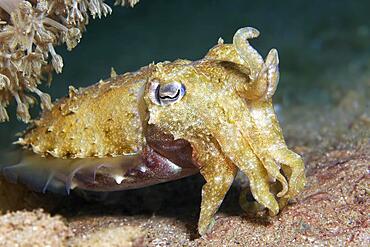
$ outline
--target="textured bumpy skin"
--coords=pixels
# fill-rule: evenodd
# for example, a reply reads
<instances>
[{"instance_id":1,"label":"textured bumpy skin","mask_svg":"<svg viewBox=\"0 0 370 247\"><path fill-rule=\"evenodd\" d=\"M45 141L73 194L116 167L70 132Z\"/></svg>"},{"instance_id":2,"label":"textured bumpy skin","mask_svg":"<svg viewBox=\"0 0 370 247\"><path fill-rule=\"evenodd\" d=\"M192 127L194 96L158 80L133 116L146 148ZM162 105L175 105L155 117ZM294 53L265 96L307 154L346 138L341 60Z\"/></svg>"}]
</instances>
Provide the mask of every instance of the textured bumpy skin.
<instances>
[{"instance_id":1,"label":"textured bumpy skin","mask_svg":"<svg viewBox=\"0 0 370 247\"><path fill-rule=\"evenodd\" d=\"M202 191L202 202L198 228L201 235L207 233L213 224L213 217L230 187L238 170L242 171L249 179L252 193L258 203L269 210L271 215L276 215L286 202L303 189L305 182L304 165L300 156L289 150L286 145L271 100L279 81L278 56L276 49L272 49L264 60L247 41L260 35L256 29L247 27L237 30L232 44L223 44L222 39L203 59L196 61L179 60L150 65L136 72L114 77L91 87L80 91L71 90L70 97L57 102L51 111L45 113L19 141L24 148L30 150L41 159L43 170L47 169L47 174L53 174L70 189L76 186L86 189L103 190L128 189L176 179L200 171L206 181ZM5 173L10 177L16 177L17 170L9 168ZM32 164L26 156L20 164ZM52 180L49 176L43 190L47 189L48 185ZM243 196L240 203L244 208L247 204ZM102 162L107 169L100 171Z\"/></svg>"},{"instance_id":2,"label":"textured bumpy skin","mask_svg":"<svg viewBox=\"0 0 370 247\"><path fill-rule=\"evenodd\" d=\"M19 143L26 146L31 146L34 152L43 155L48 154L59 158L68 157L77 158L115 156L136 153L140 150L144 142L143 130L140 118L140 110L138 98L142 93L143 88L152 69L148 68L144 68L137 73L128 73L122 76L117 76L107 81L102 81L97 84L85 89L78 91L74 88L70 88L69 97L61 100L49 111L45 112L39 121L38 119L32 129L26 133L24 137L19 140Z\"/></svg>"}]
</instances>

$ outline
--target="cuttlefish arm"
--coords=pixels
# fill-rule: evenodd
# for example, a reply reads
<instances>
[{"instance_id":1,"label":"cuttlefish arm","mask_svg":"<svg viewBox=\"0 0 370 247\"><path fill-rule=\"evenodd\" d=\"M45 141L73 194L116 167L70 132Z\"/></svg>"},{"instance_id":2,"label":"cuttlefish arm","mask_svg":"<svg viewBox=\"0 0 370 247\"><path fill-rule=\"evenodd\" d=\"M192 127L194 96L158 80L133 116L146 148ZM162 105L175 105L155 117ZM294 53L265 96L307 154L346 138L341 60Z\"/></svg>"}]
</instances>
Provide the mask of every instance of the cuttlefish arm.
<instances>
[{"instance_id":1,"label":"cuttlefish arm","mask_svg":"<svg viewBox=\"0 0 370 247\"><path fill-rule=\"evenodd\" d=\"M217 211L230 187L234 180L238 168L232 164L232 162L225 157L217 146L212 142L205 142L198 140L200 141L193 142L192 146L194 151L194 158L198 163L202 164L200 172L206 181L202 189L202 195L201 210L198 225L198 232L202 235L208 232L212 227L214 223L213 217Z\"/></svg>"},{"instance_id":2,"label":"cuttlefish arm","mask_svg":"<svg viewBox=\"0 0 370 247\"><path fill-rule=\"evenodd\" d=\"M273 179L277 179L283 184L283 189L278 195L281 199L282 204L286 203L287 198L291 198L303 189L305 181L304 176L304 165L300 156L288 149L285 142L282 131L273 108L272 99L277 87L280 75L278 66L279 62L278 53L276 49L271 49L264 61L257 51L249 44L248 39L259 37L259 31L250 27L246 27L238 30L234 36L233 43L238 54L250 69L251 73L250 75L251 79L248 90L245 90L246 98L249 99L248 94L258 95L258 100L248 100L250 117L254 121L247 120L250 124L248 133L256 133L251 137L247 139L256 154L260 157L264 157L261 160L269 174ZM281 168L289 180L289 187L286 182L280 172Z\"/></svg>"},{"instance_id":3,"label":"cuttlefish arm","mask_svg":"<svg viewBox=\"0 0 370 247\"><path fill-rule=\"evenodd\" d=\"M253 126L253 129L259 134L249 139L252 146L257 147L255 150L259 157L264 157L262 160L271 177L274 178L278 178L281 174L280 170L281 168L288 180L287 192L280 194L280 202L282 205L286 204L287 200L295 196L303 189L305 182L304 164L302 159L300 156L289 149L286 144L283 135L282 130L279 125L271 100L266 101L256 101L250 103L250 117L260 124Z\"/></svg>"},{"instance_id":4,"label":"cuttlefish arm","mask_svg":"<svg viewBox=\"0 0 370 247\"><path fill-rule=\"evenodd\" d=\"M271 49L264 61L260 54L251 46L248 40L259 36L259 31L251 27L240 28L235 34L232 45L228 45L220 44L214 48L207 54L207 58L222 61L229 61L236 65L240 71L244 72L248 78L248 83L238 84L237 87L238 91L247 101L247 109L243 111L244 132L244 136L249 146L258 157L261 163L268 173L270 179L279 181L282 186L282 190L278 193L279 201L282 207L286 203L287 199L294 196L303 189L305 182L304 165L301 157L288 149L284 140L283 134L273 108L272 99L277 87L279 80L279 59L277 49ZM281 173L281 168L287 178L287 180Z\"/></svg>"}]
</instances>

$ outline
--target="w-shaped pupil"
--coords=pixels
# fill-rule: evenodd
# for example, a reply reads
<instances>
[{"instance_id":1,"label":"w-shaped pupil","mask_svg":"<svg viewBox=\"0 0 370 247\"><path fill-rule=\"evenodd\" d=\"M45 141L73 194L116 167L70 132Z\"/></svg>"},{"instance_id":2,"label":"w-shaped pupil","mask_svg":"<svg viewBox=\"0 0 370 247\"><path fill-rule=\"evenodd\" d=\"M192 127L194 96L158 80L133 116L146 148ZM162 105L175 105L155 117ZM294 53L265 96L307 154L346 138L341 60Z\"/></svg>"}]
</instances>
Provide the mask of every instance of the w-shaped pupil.
<instances>
[{"instance_id":1,"label":"w-shaped pupil","mask_svg":"<svg viewBox=\"0 0 370 247\"><path fill-rule=\"evenodd\" d=\"M178 96L179 98L180 92L179 88L174 96L164 95L166 96L160 96L159 94L159 98L162 99L176 99Z\"/></svg>"}]
</instances>

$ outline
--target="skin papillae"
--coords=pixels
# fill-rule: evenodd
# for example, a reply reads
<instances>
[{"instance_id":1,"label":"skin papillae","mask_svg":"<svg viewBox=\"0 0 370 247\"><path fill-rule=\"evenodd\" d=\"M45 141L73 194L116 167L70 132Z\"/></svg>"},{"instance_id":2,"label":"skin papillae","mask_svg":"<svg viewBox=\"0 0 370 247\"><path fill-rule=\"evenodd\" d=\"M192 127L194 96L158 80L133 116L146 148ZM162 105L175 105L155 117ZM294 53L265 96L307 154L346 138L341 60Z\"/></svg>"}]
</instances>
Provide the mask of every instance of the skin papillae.
<instances>
[{"instance_id":1,"label":"skin papillae","mask_svg":"<svg viewBox=\"0 0 370 247\"><path fill-rule=\"evenodd\" d=\"M198 230L201 235L209 232L213 224L213 218L231 185L238 170L244 173L249 179L251 192L258 203L269 210L271 215L276 215L289 199L293 197L302 190L305 184L304 164L301 157L287 148L283 135L273 108L272 98L279 80L278 55L276 50L272 49L264 60L247 40L258 37L259 33L255 28L246 27L238 30L234 36L233 44L224 44L221 40L203 59L196 61L180 60L149 65L136 72L110 78L86 89L76 90L71 87L69 97L61 100L49 111L44 112L42 116L20 139L18 143L31 152L45 159L42 163L51 170L74 170L69 172L77 175L75 166L70 163L76 160L85 164L83 168L109 162L124 157L132 157L131 171L141 162L147 164L144 170L153 167L151 178L142 173L140 178L147 181L144 185L162 182L189 175L199 171L207 181L202 190L202 200ZM168 93L162 97L171 103L161 104L152 99L158 96L158 88L172 88L167 85L181 85L185 93L180 99ZM117 177L122 170L114 169L104 172L115 174L117 188L105 181L103 185L115 189L127 189L125 176ZM68 176L76 186L83 187L81 173L78 177ZM178 175L172 173L175 169L189 171ZM130 182L135 183L135 173L131 173ZM94 190L99 190L99 184L95 183ZM161 179L153 175L163 173Z\"/></svg>"}]
</instances>

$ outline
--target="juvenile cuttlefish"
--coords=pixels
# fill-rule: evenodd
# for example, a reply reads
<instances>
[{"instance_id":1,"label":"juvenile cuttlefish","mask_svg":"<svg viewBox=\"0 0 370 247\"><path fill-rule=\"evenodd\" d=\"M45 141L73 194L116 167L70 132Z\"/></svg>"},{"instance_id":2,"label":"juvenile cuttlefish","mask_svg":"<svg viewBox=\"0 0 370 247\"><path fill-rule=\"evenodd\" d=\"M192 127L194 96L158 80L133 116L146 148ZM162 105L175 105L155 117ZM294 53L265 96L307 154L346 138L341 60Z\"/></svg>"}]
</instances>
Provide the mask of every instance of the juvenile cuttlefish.
<instances>
[{"instance_id":1,"label":"juvenile cuttlefish","mask_svg":"<svg viewBox=\"0 0 370 247\"><path fill-rule=\"evenodd\" d=\"M206 181L202 189L202 199L198 230L201 235L209 232L213 224L213 218L231 185L238 170L248 177L253 197L259 204L268 209L271 215L276 215L286 202L302 190L305 184L304 164L300 156L287 148L271 101L279 80L278 51L272 48L265 59L249 44L248 40L259 36L258 30L246 26L235 33L232 44L224 44L222 40L207 53L205 57L197 61L181 60L152 64L132 73L121 75L113 74L109 79L84 89L77 90L71 87L69 96L56 102L51 110L43 112L40 119L35 121L18 141L22 151L17 162L3 166L3 174L10 181L21 182L38 191L69 191L74 188L93 191L111 191L138 188L181 178L200 172Z\"/></svg>"}]
</instances>

